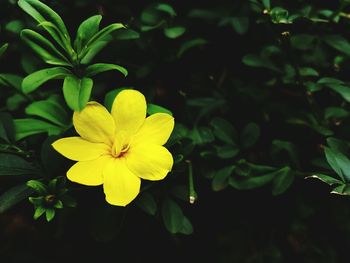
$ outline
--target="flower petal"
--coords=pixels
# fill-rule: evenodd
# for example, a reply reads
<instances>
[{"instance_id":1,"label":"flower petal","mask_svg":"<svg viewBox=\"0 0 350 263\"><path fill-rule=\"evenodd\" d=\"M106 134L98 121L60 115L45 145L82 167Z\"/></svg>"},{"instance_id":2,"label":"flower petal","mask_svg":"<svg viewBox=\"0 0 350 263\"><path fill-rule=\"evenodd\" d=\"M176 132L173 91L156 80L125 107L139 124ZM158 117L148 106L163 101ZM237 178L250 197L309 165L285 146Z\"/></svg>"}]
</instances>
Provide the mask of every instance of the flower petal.
<instances>
[{"instance_id":1,"label":"flower petal","mask_svg":"<svg viewBox=\"0 0 350 263\"><path fill-rule=\"evenodd\" d=\"M73 123L76 130L80 136L89 141L92 142L106 143L110 145L113 143L115 131L115 126L113 118L106 108L100 104L96 102L89 102L85 108L80 112L74 112L73 119Z\"/></svg>"},{"instance_id":2,"label":"flower petal","mask_svg":"<svg viewBox=\"0 0 350 263\"><path fill-rule=\"evenodd\" d=\"M143 124L140 129L137 133L133 138L132 143L136 144L145 142L150 143L161 145L165 144L169 138L174 128L174 119L171 115L164 113L156 113L146 118L145 122Z\"/></svg>"},{"instance_id":3,"label":"flower petal","mask_svg":"<svg viewBox=\"0 0 350 263\"><path fill-rule=\"evenodd\" d=\"M102 155L107 154L110 148L109 146L103 143L93 143L83 139L80 137L66 137L68 138L63 138L56 141L52 144L53 148L61 154L67 158L76 161L87 161L96 159Z\"/></svg>"},{"instance_id":4,"label":"flower petal","mask_svg":"<svg viewBox=\"0 0 350 263\"><path fill-rule=\"evenodd\" d=\"M119 93L116 97L113 103L112 110L112 115L115 121L116 129L117 132L124 130L131 134L136 133L141 126L145 120L146 116L146 102L145 98L143 94L135 90L127 89L129 90L124 90Z\"/></svg>"},{"instance_id":5,"label":"flower petal","mask_svg":"<svg viewBox=\"0 0 350 263\"><path fill-rule=\"evenodd\" d=\"M168 173L172 169L173 163L173 158L171 153L164 147L159 145L153 144L143 143L145 144L139 144L131 147L125 155L128 167L134 174L143 179L150 180L162 180Z\"/></svg>"},{"instance_id":6,"label":"flower petal","mask_svg":"<svg viewBox=\"0 0 350 263\"><path fill-rule=\"evenodd\" d=\"M104 192L106 196L106 201L113 205L121 206L125 206L131 202L138 194L140 190L141 180L130 171L126 165L124 158L119 158L110 160L108 164L105 168L103 172L104 178Z\"/></svg>"},{"instance_id":7,"label":"flower petal","mask_svg":"<svg viewBox=\"0 0 350 263\"><path fill-rule=\"evenodd\" d=\"M74 165L68 170L67 175L68 179L71 181L81 184L91 186L95 186L103 184L103 171L106 166L109 163L107 162L113 158L110 156L102 156L95 160L89 161L85 161L79 162Z\"/></svg>"}]
</instances>

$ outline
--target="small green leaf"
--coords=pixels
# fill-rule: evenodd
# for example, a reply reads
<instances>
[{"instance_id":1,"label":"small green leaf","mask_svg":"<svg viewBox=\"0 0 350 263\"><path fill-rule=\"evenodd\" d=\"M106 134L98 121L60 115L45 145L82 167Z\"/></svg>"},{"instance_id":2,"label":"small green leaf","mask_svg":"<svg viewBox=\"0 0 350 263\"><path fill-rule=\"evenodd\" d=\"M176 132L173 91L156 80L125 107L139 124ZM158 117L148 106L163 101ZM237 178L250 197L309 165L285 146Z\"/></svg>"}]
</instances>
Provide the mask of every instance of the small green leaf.
<instances>
[{"instance_id":1,"label":"small green leaf","mask_svg":"<svg viewBox=\"0 0 350 263\"><path fill-rule=\"evenodd\" d=\"M47 208L49 209L46 209L46 219L48 222L52 221L52 220L55 216L55 209L51 208Z\"/></svg>"},{"instance_id":2,"label":"small green leaf","mask_svg":"<svg viewBox=\"0 0 350 263\"><path fill-rule=\"evenodd\" d=\"M0 138L9 143L13 141L14 141L14 136L15 132L14 127L14 123L11 115L7 113L0 113Z\"/></svg>"},{"instance_id":3,"label":"small green leaf","mask_svg":"<svg viewBox=\"0 0 350 263\"><path fill-rule=\"evenodd\" d=\"M45 119L50 121L55 124L60 126L65 127L69 124L69 118L66 111L64 110L60 104L55 101L51 99L46 99L48 100L36 101L34 102L28 106L27 106L25 110L26 114L31 115L38 116Z\"/></svg>"},{"instance_id":4,"label":"small green leaf","mask_svg":"<svg viewBox=\"0 0 350 263\"><path fill-rule=\"evenodd\" d=\"M279 195L283 193L290 187L294 180L294 176L291 172L291 171L290 167L283 167L276 173L272 183L272 193L274 196Z\"/></svg>"},{"instance_id":5,"label":"small green leaf","mask_svg":"<svg viewBox=\"0 0 350 263\"><path fill-rule=\"evenodd\" d=\"M194 127L192 131L188 134L189 136L192 140L194 145L201 145L212 142L215 139L213 134L211 130L209 128L205 127Z\"/></svg>"},{"instance_id":6,"label":"small green leaf","mask_svg":"<svg viewBox=\"0 0 350 263\"><path fill-rule=\"evenodd\" d=\"M29 136L42 133L48 133L48 135L56 135L60 134L63 130L63 128L47 122L35 119L28 118L26 119L17 119L14 121L15 125L16 135L16 139L17 141Z\"/></svg>"},{"instance_id":7,"label":"small green leaf","mask_svg":"<svg viewBox=\"0 0 350 263\"><path fill-rule=\"evenodd\" d=\"M81 61L86 55L87 55L90 49L95 49L99 44L101 40L102 42L105 38L105 37L109 35L113 32L117 30L126 27L122 24L118 23L115 23L108 26L107 26L92 36L86 45L78 55Z\"/></svg>"},{"instance_id":8,"label":"small green leaf","mask_svg":"<svg viewBox=\"0 0 350 263\"><path fill-rule=\"evenodd\" d=\"M57 200L57 201L54 206L54 208L58 209L62 209L64 206L62 201L61 200Z\"/></svg>"},{"instance_id":9,"label":"small green leaf","mask_svg":"<svg viewBox=\"0 0 350 263\"><path fill-rule=\"evenodd\" d=\"M48 189L46 185L41 182L37 180L31 180L26 183L28 187L32 188L33 189L38 193L42 195L46 195L48 193Z\"/></svg>"},{"instance_id":10,"label":"small green leaf","mask_svg":"<svg viewBox=\"0 0 350 263\"><path fill-rule=\"evenodd\" d=\"M157 211L157 206L156 202L154 198L150 193L146 192L145 192L138 196L138 197L136 200L136 205L142 209L145 212L150 215L155 215Z\"/></svg>"},{"instance_id":11,"label":"small green leaf","mask_svg":"<svg viewBox=\"0 0 350 263\"><path fill-rule=\"evenodd\" d=\"M233 145L236 144L237 138L237 133L234 127L231 123L224 119L223 118L215 117L210 123L210 124L213 128L213 132L216 138L217 138L223 142L226 143Z\"/></svg>"},{"instance_id":12,"label":"small green leaf","mask_svg":"<svg viewBox=\"0 0 350 263\"><path fill-rule=\"evenodd\" d=\"M0 48L0 58L2 56L7 49L8 47L8 43L3 44Z\"/></svg>"},{"instance_id":13,"label":"small green leaf","mask_svg":"<svg viewBox=\"0 0 350 263\"><path fill-rule=\"evenodd\" d=\"M39 23L50 22L54 27L46 25L43 26L47 32L51 35L56 42L69 53L72 49L69 44L70 42L70 37L67 29L63 21L59 15L49 7L43 3L37 0L18 0L18 4L22 9L24 11L31 16Z\"/></svg>"},{"instance_id":14,"label":"small green leaf","mask_svg":"<svg viewBox=\"0 0 350 263\"><path fill-rule=\"evenodd\" d=\"M161 106L154 104L148 103L147 106L147 113L150 115L157 113L165 113L170 115L173 116L172 112L169 110Z\"/></svg>"},{"instance_id":15,"label":"small green leaf","mask_svg":"<svg viewBox=\"0 0 350 263\"><path fill-rule=\"evenodd\" d=\"M73 110L76 111L81 111L85 106L89 100L90 98L93 85L93 81L91 78L87 78L85 77L81 79L79 79L74 76L69 76L65 78L63 86L63 94L68 106Z\"/></svg>"},{"instance_id":16,"label":"small green leaf","mask_svg":"<svg viewBox=\"0 0 350 263\"><path fill-rule=\"evenodd\" d=\"M165 36L171 39L174 39L179 37L185 33L186 29L186 28L179 26L175 27L165 28L164 31Z\"/></svg>"},{"instance_id":17,"label":"small green leaf","mask_svg":"<svg viewBox=\"0 0 350 263\"><path fill-rule=\"evenodd\" d=\"M0 176L3 175L30 175L35 174L37 173L36 169L32 166L32 164L17 155L11 154L0 153Z\"/></svg>"},{"instance_id":18,"label":"small green leaf","mask_svg":"<svg viewBox=\"0 0 350 263\"><path fill-rule=\"evenodd\" d=\"M87 67L85 73L87 77L95 76L96 75L103 72L114 70L116 70L123 74L126 77L128 75L128 71L123 67L118 65L113 64L97 63L98 64L94 64Z\"/></svg>"},{"instance_id":19,"label":"small green leaf","mask_svg":"<svg viewBox=\"0 0 350 263\"><path fill-rule=\"evenodd\" d=\"M56 48L51 42L38 33L32 30L26 29L25 29L21 31L21 37L33 50L35 52L47 63L52 65L67 66L72 66L68 59L59 51Z\"/></svg>"},{"instance_id":20,"label":"small green leaf","mask_svg":"<svg viewBox=\"0 0 350 263\"><path fill-rule=\"evenodd\" d=\"M13 88L17 90L19 90L21 89L21 85L23 78L17 75L6 73L1 73L0 76L0 83L1 85Z\"/></svg>"},{"instance_id":21,"label":"small green leaf","mask_svg":"<svg viewBox=\"0 0 350 263\"><path fill-rule=\"evenodd\" d=\"M332 168L339 176L344 182L349 182L350 180L350 161L345 155L338 151L328 147L325 147L325 152L326 158L329 164Z\"/></svg>"},{"instance_id":22,"label":"small green leaf","mask_svg":"<svg viewBox=\"0 0 350 263\"><path fill-rule=\"evenodd\" d=\"M34 213L33 218L34 219L36 220L46 212L46 209L44 207L40 206L36 208Z\"/></svg>"},{"instance_id":23,"label":"small green leaf","mask_svg":"<svg viewBox=\"0 0 350 263\"><path fill-rule=\"evenodd\" d=\"M29 75L23 79L22 86L22 91L25 93L29 93L35 90L41 86L43 84L48 81L52 79L62 79L67 76L71 75L71 72L65 68L61 67L56 67L52 68L48 68L37 71Z\"/></svg>"},{"instance_id":24,"label":"small green leaf","mask_svg":"<svg viewBox=\"0 0 350 263\"><path fill-rule=\"evenodd\" d=\"M249 18L244 16L236 16L234 17L228 17L227 20L221 20L220 26L221 25L230 24L235 31L239 34L241 35L245 34L248 30L249 26Z\"/></svg>"},{"instance_id":25,"label":"small green leaf","mask_svg":"<svg viewBox=\"0 0 350 263\"><path fill-rule=\"evenodd\" d=\"M305 179L309 179L314 178L319 180L331 186L333 185L342 184L343 184L343 182L339 180L328 175L318 173L310 176L305 177Z\"/></svg>"},{"instance_id":26,"label":"small green leaf","mask_svg":"<svg viewBox=\"0 0 350 263\"><path fill-rule=\"evenodd\" d=\"M1 214L7 211L7 210L21 201L29 197L33 192L34 191L25 184L22 184L11 188L5 192L0 195L0 214Z\"/></svg>"},{"instance_id":27,"label":"small green leaf","mask_svg":"<svg viewBox=\"0 0 350 263\"><path fill-rule=\"evenodd\" d=\"M137 32L131 29L126 28L124 29L123 29L116 31L111 34L113 38L113 39L118 40L131 40L138 39L140 38L140 34Z\"/></svg>"},{"instance_id":28,"label":"small green leaf","mask_svg":"<svg viewBox=\"0 0 350 263\"><path fill-rule=\"evenodd\" d=\"M98 32L100 23L103 16L99 15L95 15L87 19L81 23L77 31L76 39L75 40L74 45L78 53L81 51L82 47L84 47L90 39L91 38Z\"/></svg>"},{"instance_id":29,"label":"small green leaf","mask_svg":"<svg viewBox=\"0 0 350 263\"><path fill-rule=\"evenodd\" d=\"M183 218L182 227L179 232L180 233L187 235L189 235L193 233L193 227L189 219L185 216Z\"/></svg>"},{"instance_id":30,"label":"small green leaf","mask_svg":"<svg viewBox=\"0 0 350 263\"><path fill-rule=\"evenodd\" d=\"M173 17L174 16L176 16L176 13L172 6L168 5L170 4L161 3L159 5L158 3L155 7L156 10L162 11L168 14Z\"/></svg>"},{"instance_id":31,"label":"small green leaf","mask_svg":"<svg viewBox=\"0 0 350 263\"><path fill-rule=\"evenodd\" d=\"M8 22L5 27L6 30L12 33L17 34L24 28L24 23L20 20L13 20L9 22Z\"/></svg>"},{"instance_id":32,"label":"small green leaf","mask_svg":"<svg viewBox=\"0 0 350 263\"><path fill-rule=\"evenodd\" d=\"M325 43L337 50L349 56L350 56L350 44L345 38L340 35L327 35L329 36L324 36L322 39Z\"/></svg>"},{"instance_id":33,"label":"small green leaf","mask_svg":"<svg viewBox=\"0 0 350 263\"><path fill-rule=\"evenodd\" d=\"M163 201L162 206L162 216L165 226L170 233L175 234L180 232L183 228L184 220L184 216L182 210L178 204L171 199L168 198Z\"/></svg>"},{"instance_id":34,"label":"small green leaf","mask_svg":"<svg viewBox=\"0 0 350 263\"><path fill-rule=\"evenodd\" d=\"M214 146L216 151L216 153L219 158L225 159L229 159L235 157L239 153L240 149L235 145L224 145L222 146Z\"/></svg>"},{"instance_id":35,"label":"small green leaf","mask_svg":"<svg viewBox=\"0 0 350 263\"><path fill-rule=\"evenodd\" d=\"M184 53L190 49L195 47L202 46L208 43L208 41L202 38L194 38L196 39L189 40L183 43L180 48L177 54L177 57L180 58Z\"/></svg>"},{"instance_id":36,"label":"small green leaf","mask_svg":"<svg viewBox=\"0 0 350 263\"><path fill-rule=\"evenodd\" d=\"M260 136L260 127L255 123L248 123L243 130L241 134L240 139L242 147L246 149L252 147L258 140Z\"/></svg>"},{"instance_id":37,"label":"small green leaf","mask_svg":"<svg viewBox=\"0 0 350 263\"><path fill-rule=\"evenodd\" d=\"M215 191L220 191L224 189L228 186L229 182L229 179L235 168L235 166L229 166L224 168L223 168L215 172L212 182L212 189Z\"/></svg>"}]
</instances>

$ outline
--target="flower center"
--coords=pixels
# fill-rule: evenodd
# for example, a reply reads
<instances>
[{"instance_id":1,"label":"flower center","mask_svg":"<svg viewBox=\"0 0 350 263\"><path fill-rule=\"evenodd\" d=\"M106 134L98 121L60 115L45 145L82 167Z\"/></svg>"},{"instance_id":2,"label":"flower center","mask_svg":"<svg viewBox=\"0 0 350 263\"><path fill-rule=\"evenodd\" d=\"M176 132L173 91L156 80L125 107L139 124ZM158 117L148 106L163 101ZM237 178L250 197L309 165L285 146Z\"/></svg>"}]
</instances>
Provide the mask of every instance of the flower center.
<instances>
[{"instance_id":1,"label":"flower center","mask_svg":"<svg viewBox=\"0 0 350 263\"><path fill-rule=\"evenodd\" d=\"M119 158L126 154L130 147L130 137L124 132L120 132L116 134L115 142L114 143L111 151L111 155L116 158Z\"/></svg>"}]
</instances>

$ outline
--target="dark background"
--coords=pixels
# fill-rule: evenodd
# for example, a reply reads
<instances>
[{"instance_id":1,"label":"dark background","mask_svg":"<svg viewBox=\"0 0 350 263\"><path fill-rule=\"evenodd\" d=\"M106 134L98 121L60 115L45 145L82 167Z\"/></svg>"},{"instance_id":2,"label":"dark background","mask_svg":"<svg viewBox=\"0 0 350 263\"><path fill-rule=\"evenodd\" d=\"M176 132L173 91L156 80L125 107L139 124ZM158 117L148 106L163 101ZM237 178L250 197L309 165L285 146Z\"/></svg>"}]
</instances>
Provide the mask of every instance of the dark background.
<instances>
[{"instance_id":1,"label":"dark background","mask_svg":"<svg viewBox=\"0 0 350 263\"><path fill-rule=\"evenodd\" d=\"M151 217L132 204L127 208L117 208L104 205L102 189L79 190L72 193L80 205L75 209L64 211L50 224L41 219L35 222L32 218L32 207L29 203L23 202L0 216L0 262L95 262L99 261L120 262L198 262L268 262L348 262L350 215L348 198L329 194L329 187L319 182L298 177L287 192L279 196L272 196L269 188L244 191L238 191L231 188L218 192L212 191L210 180L203 176L207 170L214 170L226 163L215 159L203 160L193 153L195 184L199 197L195 204L182 203L185 214L190 218L195 230L192 235L171 235L165 228L159 215ZM312 158L320 156L319 144L324 144L324 137L314 131L286 124L285 119L291 110L310 110L307 98L300 94L297 85L281 84L281 89L266 92L264 83L276 73L247 67L242 62L242 57L248 53L258 52L261 46L270 43L284 46L282 32L322 34L332 32L348 35L347 23L334 25L316 25L302 19L290 25L255 22L264 15L251 12L244 1L168 1L178 13L174 23L187 27L185 38L201 37L208 40L208 44L194 49L179 58L174 57L183 39L172 40L165 38L161 29L142 33L139 40L113 42L95 59L123 65L129 70L129 76L125 80L113 74L108 74L98 77L93 97L102 101L106 91L123 86L132 86L142 91L155 102L172 110L176 120L190 127L197 113L186 106L186 99L180 94L185 93L188 99L212 96L216 92L221 93L228 101L226 110L220 110L214 113L232 122L239 131L248 121L255 121L262 126L262 134L258 143L253 149L243 153L246 159L259 163L273 164L267 153L271 140L275 138L291 140L298 146L302 172L310 172L315 169L310 163ZM139 19L143 10L155 2L151 1L44 1L61 15L72 35L81 21L95 13L103 13L103 26L113 22L122 22L139 32ZM23 54L30 54L29 50L20 40L18 34L4 30L5 23L15 19L23 20L28 25L30 20L17 6L6 0L0 0L1 42L10 42L10 49L0 63L0 72L13 72L25 76L24 72L19 62ZM190 18L186 15L195 8L215 9L219 7L249 17L250 24L246 34L239 34L229 27L219 27L215 22ZM339 2L309 1L311 5L321 8L338 9ZM294 11L303 5L303 1L285 1L284 7ZM336 99L325 94L320 95L319 103L326 106ZM334 74L329 65L320 66L320 74ZM2 106L11 91L1 90L0 100ZM150 65L146 75L138 74L144 65ZM282 59L286 60L297 55L286 52ZM268 111L270 122L264 122L262 115ZM340 77L348 75L345 69L335 74ZM250 90L255 96L245 95L242 89ZM21 108L13 114L20 118L23 113ZM187 181L180 177L178 181Z\"/></svg>"}]
</instances>

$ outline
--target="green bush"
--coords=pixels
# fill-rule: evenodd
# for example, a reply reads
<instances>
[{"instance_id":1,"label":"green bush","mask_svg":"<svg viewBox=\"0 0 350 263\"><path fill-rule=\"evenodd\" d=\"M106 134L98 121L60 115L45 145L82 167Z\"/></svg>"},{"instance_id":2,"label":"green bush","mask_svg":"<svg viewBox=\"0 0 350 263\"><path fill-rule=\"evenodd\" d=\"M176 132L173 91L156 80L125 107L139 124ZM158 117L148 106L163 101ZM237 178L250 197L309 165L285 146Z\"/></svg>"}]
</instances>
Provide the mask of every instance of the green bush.
<instances>
[{"instance_id":1,"label":"green bush","mask_svg":"<svg viewBox=\"0 0 350 263\"><path fill-rule=\"evenodd\" d=\"M349 74L350 36L347 29L350 25L350 1L273 1L267 0L198 2L194 1L74 1L2 0L0 12L0 215L0 257L5 262L56 262L82 260L94 262L111 258L122 261L186 261L259 263L264 262L347 262L350 229L348 196L350 192L350 82ZM113 113L113 102L123 90L137 89L147 98L147 116L174 116L176 126L165 146L171 153L174 163L169 174L161 181L143 181L137 198L125 207L109 205L105 200L102 187L89 187L66 180L66 174L73 163L56 152L52 145L56 140L81 134L73 128L72 116L82 114L91 101L97 101ZM129 143L113 157L120 158L129 148ZM130 99L129 118L137 108ZM147 152L143 161L158 159ZM145 178L146 170L139 177Z\"/></svg>"}]
</instances>

